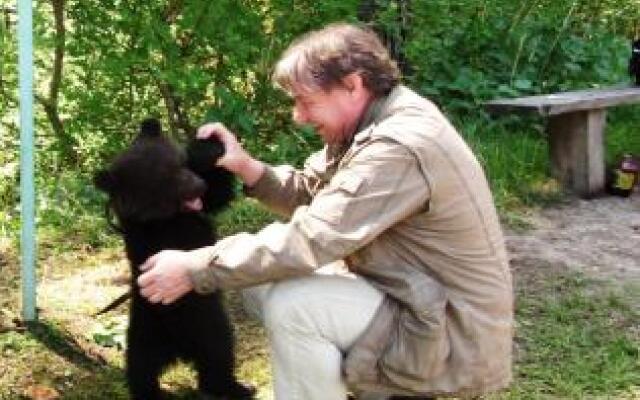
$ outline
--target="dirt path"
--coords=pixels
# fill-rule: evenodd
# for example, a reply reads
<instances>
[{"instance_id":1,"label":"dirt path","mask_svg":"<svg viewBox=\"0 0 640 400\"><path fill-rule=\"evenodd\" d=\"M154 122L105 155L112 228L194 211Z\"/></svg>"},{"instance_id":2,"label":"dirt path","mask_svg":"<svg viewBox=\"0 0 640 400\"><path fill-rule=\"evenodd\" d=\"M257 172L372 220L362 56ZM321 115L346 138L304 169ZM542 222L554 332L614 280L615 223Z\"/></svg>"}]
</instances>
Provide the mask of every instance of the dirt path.
<instances>
[{"instance_id":1,"label":"dirt path","mask_svg":"<svg viewBox=\"0 0 640 400\"><path fill-rule=\"evenodd\" d=\"M636 192L629 198L623 198L610 196L589 200L572 199L563 204L546 208L531 214L527 219L533 228L521 233L510 231L506 232L508 246L515 269L522 265L553 265L557 268L567 268L582 271L588 276L610 280L614 283L640 285L640 192ZM637 301L640 305L640 294Z\"/></svg>"}]
</instances>

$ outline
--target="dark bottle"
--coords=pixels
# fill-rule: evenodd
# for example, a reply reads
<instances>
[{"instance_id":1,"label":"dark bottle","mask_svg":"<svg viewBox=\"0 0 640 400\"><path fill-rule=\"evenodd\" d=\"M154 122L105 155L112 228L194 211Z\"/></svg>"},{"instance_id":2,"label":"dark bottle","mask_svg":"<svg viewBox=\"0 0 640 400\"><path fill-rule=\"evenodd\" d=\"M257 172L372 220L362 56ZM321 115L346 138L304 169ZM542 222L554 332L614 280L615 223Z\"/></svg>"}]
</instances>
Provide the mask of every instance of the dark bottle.
<instances>
[{"instance_id":1,"label":"dark bottle","mask_svg":"<svg viewBox=\"0 0 640 400\"><path fill-rule=\"evenodd\" d=\"M634 186L638 182L638 178L640 173L640 163L630 154L625 154L620 162L615 167L611 168L608 174L607 185L607 191L611 194L626 197L630 196L633 190Z\"/></svg>"},{"instance_id":2,"label":"dark bottle","mask_svg":"<svg viewBox=\"0 0 640 400\"><path fill-rule=\"evenodd\" d=\"M640 39L633 41L631 46L632 52L629 62L628 70L632 80L635 80L635 84L640 87Z\"/></svg>"}]
</instances>

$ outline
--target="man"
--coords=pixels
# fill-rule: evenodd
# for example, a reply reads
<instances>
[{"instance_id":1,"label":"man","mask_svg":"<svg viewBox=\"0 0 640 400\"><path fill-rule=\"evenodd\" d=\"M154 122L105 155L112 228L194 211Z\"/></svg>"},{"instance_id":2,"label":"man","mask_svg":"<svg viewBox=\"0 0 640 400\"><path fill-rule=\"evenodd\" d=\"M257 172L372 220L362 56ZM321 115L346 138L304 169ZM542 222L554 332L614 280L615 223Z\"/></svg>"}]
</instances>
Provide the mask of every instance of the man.
<instances>
[{"instance_id":1,"label":"man","mask_svg":"<svg viewBox=\"0 0 640 400\"><path fill-rule=\"evenodd\" d=\"M287 223L272 223L256 234L241 233L222 240L217 245L190 252L164 251L149 259L142 267L147 272L138 279L142 294L154 302L170 303L192 289L204 293L221 288L241 288L272 282L247 290L250 302L256 303L267 330L271 347L276 399L345 399L348 391L389 395L447 395L470 396L505 387L511 379L512 312L512 286L501 230L483 170L462 138L432 103L400 85L398 69L373 32L355 26L339 23L306 35L291 45L275 68L274 81L294 99L293 116L296 123L312 125L326 144L323 150L311 156L301 172L285 166L271 167L251 157L222 124L206 124L197 133L202 139L215 135L223 141L227 153L218 163L241 177L247 192L280 214L291 216ZM323 266L345 260L347 273L327 272Z\"/></svg>"}]
</instances>

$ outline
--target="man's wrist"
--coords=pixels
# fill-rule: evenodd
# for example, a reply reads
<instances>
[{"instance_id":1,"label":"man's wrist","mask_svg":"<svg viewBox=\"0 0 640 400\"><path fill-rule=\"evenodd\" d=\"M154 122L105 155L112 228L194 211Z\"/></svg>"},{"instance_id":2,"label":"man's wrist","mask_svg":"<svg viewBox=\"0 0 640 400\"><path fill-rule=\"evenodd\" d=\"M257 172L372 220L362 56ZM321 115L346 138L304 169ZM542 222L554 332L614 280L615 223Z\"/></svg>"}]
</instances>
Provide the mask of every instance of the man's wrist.
<instances>
[{"instance_id":1,"label":"man's wrist","mask_svg":"<svg viewBox=\"0 0 640 400\"><path fill-rule=\"evenodd\" d=\"M211 267L204 268L190 268L187 270L189 279L193 288L196 293L202 294L206 294L213 293L218 287L216 278Z\"/></svg>"},{"instance_id":2,"label":"man's wrist","mask_svg":"<svg viewBox=\"0 0 640 400\"><path fill-rule=\"evenodd\" d=\"M217 281L214 272L211 267L212 260L215 257L211 246L189 251L194 258L194 263L187 267L187 275L194 289L197 293L204 294L211 293L217 289Z\"/></svg>"},{"instance_id":3,"label":"man's wrist","mask_svg":"<svg viewBox=\"0 0 640 400\"><path fill-rule=\"evenodd\" d=\"M265 166L262 162L251 157L247 157L242 164L240 171L240 176L245 186L251 187L261 178L265 171Z\"/></svg>"}]
</instances>

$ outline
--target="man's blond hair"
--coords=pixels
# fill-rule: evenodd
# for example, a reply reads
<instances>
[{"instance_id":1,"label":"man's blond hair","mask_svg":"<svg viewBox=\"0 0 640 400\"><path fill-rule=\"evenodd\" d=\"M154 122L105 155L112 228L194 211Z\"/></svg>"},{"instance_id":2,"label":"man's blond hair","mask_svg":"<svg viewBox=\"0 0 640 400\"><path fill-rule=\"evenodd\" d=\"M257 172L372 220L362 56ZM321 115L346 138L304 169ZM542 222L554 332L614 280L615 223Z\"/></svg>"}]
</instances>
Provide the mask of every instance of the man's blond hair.
<instances>
[{"instance_id":1,"label":"man's blond hair","mask_svg":"<svg viewBox=\"0 0 640 400\"><path fill-rule=\"evenodd\" d=\"M276 65L273 77L275 84L291 95L296 87L311 90L319 89L326 90L341 85L344 77L356 71L362 78L364 86L376 96L386 95L399 83L400 73L396 63L390 57L389 53L374 32L364 27L344 23L330 24L325 28L307 33L292 43L284 53Z\"/></svg>"}]
</instances>

